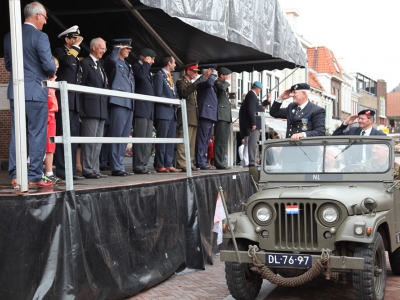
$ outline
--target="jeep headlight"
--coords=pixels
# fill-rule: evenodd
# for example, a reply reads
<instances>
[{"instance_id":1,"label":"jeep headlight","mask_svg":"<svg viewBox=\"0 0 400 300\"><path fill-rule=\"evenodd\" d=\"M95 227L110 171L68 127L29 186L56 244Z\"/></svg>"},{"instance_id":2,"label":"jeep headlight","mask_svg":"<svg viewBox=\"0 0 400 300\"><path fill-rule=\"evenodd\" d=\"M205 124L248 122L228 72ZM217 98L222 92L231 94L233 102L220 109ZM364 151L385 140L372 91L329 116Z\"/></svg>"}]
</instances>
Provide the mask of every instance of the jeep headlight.
<instances>
[{"instance_id":1,"label":"jeep headlight","mask_svg":"<svg viewBox=\"0 0 400 300\"><path fill-rule=\"evenodd\" d=\"M335 205L331 204L324 204L319 210L319 214L318 212L320 222L324 225L330 227L335 225L339 222L340 218L340 212L339 208Z\"/></svg>"},{"instance_id":2,"label":"jeep headlight","mask_svg":"<svg viewBox=\"0 0 400 300\"><path fill-rule=\"evenodd\" d=\"M253 210L253 218L256 223L263 226L267 225L271 222L273 217L273 213L272 208L268 205L264 203L257 205Z\"/></svg>"}]
</instances>

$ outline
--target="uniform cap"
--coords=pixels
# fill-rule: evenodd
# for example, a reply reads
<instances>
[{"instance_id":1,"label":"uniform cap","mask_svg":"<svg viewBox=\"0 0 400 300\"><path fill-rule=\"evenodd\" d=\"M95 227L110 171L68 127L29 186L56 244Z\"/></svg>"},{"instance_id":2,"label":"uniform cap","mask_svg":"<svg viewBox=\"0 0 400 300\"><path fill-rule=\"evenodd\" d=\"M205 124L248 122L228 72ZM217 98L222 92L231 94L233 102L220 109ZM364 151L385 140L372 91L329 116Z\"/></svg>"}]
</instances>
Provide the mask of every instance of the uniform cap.
<instances>
[{"instance_id":1,"label":"uniform cap","mask_svg":"<svg viewBox=\"0 0 400 300\"><path fill-rule=\"evenodd\" d=\"M156 52L153 50L149 48L145 48L141 50L140 54L145 57L149 57L147 56L154 58L152 57L156 57Z\"/></svg>"},{"instance_id":2,"label":"uniform cap","mask_svg":"<svg viewBox=\"0 0 400 300\"><path fill-rule=\"evenodd\" d=\"M221 67L218 72L219 72L220 75L228 75L232 73L233 72L229 69L225 67Z\"/></svg>"},{"instance_id":3,"label":"uniform cap","mask_svg":"<svg viewBox=\"0 0 400 300\"><path fill-rule=\"evenodd\" d=\"M114 39L112 40L112 44L115 46L127 46L127 48L132 49L131 45L132 39L130 38L117 38L119 39Z\"/></svg>"},{"instance_id":4,"label":"uniform cap","mask_svg":"<svg viewBox=\"0 0 400 300\"><path fill-rule=\"evenodd\" d=\"M201 71L198 68L198 64L196 63L190 63L192 64L188 64L184 66L185 71L186 70L199 71Z\"/></svg>"},{"instance_id":5,"label":"uniform cap","mask_svg":"<svg viewBox=\"0 0 400 300\"><path fill-rule=\"evenodd\" d=\"M71 27L58 35L58 39L59 38L66 36L64 37L70 37L68 38L74 37L81 36L80 33L79 27L76 25L75 25Z\"/></svg>"},{"instance_id":6,"label":"uniform cap","mask_svg":"<svg viewBox=\"0 0 400 300\"><path fill-rule=\"evenodd\" d=\"M376 114L374 110L366 109L365 110L361 110L358 114L358 116L361 115L367 115L368 117L370 116L372 117L376 115L374 114Z\"/></svg>"},{"instance_id":7,"label":"uniform cap","mask_svg":"<svg viewBox=\"0 0 400 300\"><path fill-rule=\"evenodd\" d=\"M262 83L258 81L256 81L253 83L253 87L254 86L258 88L262 89L263 87Z\"/></svg>"},{"instance_id":8,"label":"uniform cap","mask_svg":"<svg viewBox=\"0 0 400 300\"><path fill-rule=\"evenodd\" d=\"M201 69L209 69L216 70L217 66L217 64L203 64L202 66L201 64Z\"/></svg>"},{"instance_id":9,"label":"uniform cap","mask_svg":"<svg viewBox=\"0 0 400 300\"><path fill-rule=\"evenodd\" d=\"M299 83L297 84L292 86L290 90L292 91L299 90L310 90L310 88L309 84L305 83Z\"/></svg>"}]
</instances>

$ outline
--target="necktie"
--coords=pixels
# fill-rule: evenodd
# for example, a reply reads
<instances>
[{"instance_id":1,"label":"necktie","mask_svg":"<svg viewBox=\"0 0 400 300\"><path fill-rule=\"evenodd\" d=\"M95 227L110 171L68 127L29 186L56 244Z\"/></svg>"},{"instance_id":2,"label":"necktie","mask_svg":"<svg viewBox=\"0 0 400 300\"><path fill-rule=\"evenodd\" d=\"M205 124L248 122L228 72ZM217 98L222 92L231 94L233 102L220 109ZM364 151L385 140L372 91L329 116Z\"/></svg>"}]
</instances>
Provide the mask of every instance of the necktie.
<instances>
[{"instance_id":1,"label":"necktie","mask_svg":"<svg viewBox=\"0 0 400 300\"><path fill-rule=\"evenodd\" d=\"M171 87L173 87L173 82L172 75L169 73L168 72L168 76L169 82Z\"/></svg>"},{"instance_id":2,"label":"necktie","mask_svg":"<svg viewBox=\"0 0 400 300\"><path fill-rule=\"evenodd\" d=\"M361 135L364 136L366 132L363 130L362 129Z\"/></svg>"},{"instance_id":3,"label":"necktie","mask_svg":"<svg viewBox=\"0 0 400 300\"><path fill-rule=\"evenodd\" d=\"M301 110L301 108L299 105L296 109L296 115L299 115Z\"/></svg>"},{"instance_id":4,"label":"necktie","mask_svg":"<svg viewBox=\"0 0 400 300\"><path fill-rule=\"evenodd\" d=\"M100 73L103 80L104 82L104 76L101 69L99 62L99 61L94 62L96 63L96 66L99 71L99 73Z\"/></svg>"}]
</instances>

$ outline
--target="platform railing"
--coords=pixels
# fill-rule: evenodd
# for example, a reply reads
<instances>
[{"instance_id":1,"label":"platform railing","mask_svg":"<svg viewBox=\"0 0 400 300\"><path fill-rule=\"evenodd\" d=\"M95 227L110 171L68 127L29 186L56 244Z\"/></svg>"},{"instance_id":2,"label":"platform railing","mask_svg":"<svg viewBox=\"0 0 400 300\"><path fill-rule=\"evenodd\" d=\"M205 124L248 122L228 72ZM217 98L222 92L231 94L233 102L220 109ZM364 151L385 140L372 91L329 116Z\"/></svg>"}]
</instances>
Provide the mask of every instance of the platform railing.
<instances>
[{"instance_id":1,"label":"platform railing","mask_svg":"<svg viewBox=\"0 0 400 300\"><path fill-rule=\"evenodd\" d=\"M185 152L187 177L192 177L191 162L188 135L188 127L186 105L186 100L172 99L118 91L72 84L69 84L65 81L56 82L52 81L43 81L41 86L60 90L60 96L63 132L63 136L56 136L50 140L56 143L63 144L64 148L65 169L66 181L66 190L70 191L74 190L73 179L72 152L71 143L122 143L183 143ZM68 90L82 93L95 94L123 98L128 98L133 100L150 101L156 103L179 105L182 111L183 138L158 138L100 137L79 137L71 136L70 130L69 117Z\"/></svg>"}]
</instances>

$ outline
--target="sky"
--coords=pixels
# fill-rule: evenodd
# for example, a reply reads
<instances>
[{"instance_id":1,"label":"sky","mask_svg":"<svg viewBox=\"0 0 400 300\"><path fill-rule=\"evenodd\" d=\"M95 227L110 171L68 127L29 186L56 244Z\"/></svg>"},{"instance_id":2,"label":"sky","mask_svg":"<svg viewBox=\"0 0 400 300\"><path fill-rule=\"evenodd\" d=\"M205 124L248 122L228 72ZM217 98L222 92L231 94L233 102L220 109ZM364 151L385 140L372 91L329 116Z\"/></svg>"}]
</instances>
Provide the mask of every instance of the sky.
<instances>
[{"instance_id":1,"label":"sky","mask_svg":"<svg viewBox=\"0 0 400 300\"><path fill-rule=\"evenodd\" d=\"M386 81L388 93L400 84L400 0L394 0L279 0L282 9L295 8L299 11L300 15L297 19L295 32L301 35L314 46L324 46L331 50L344 70L350 72L358 72L374 80L382 79Z\"/></svg>"}]
</instances>

